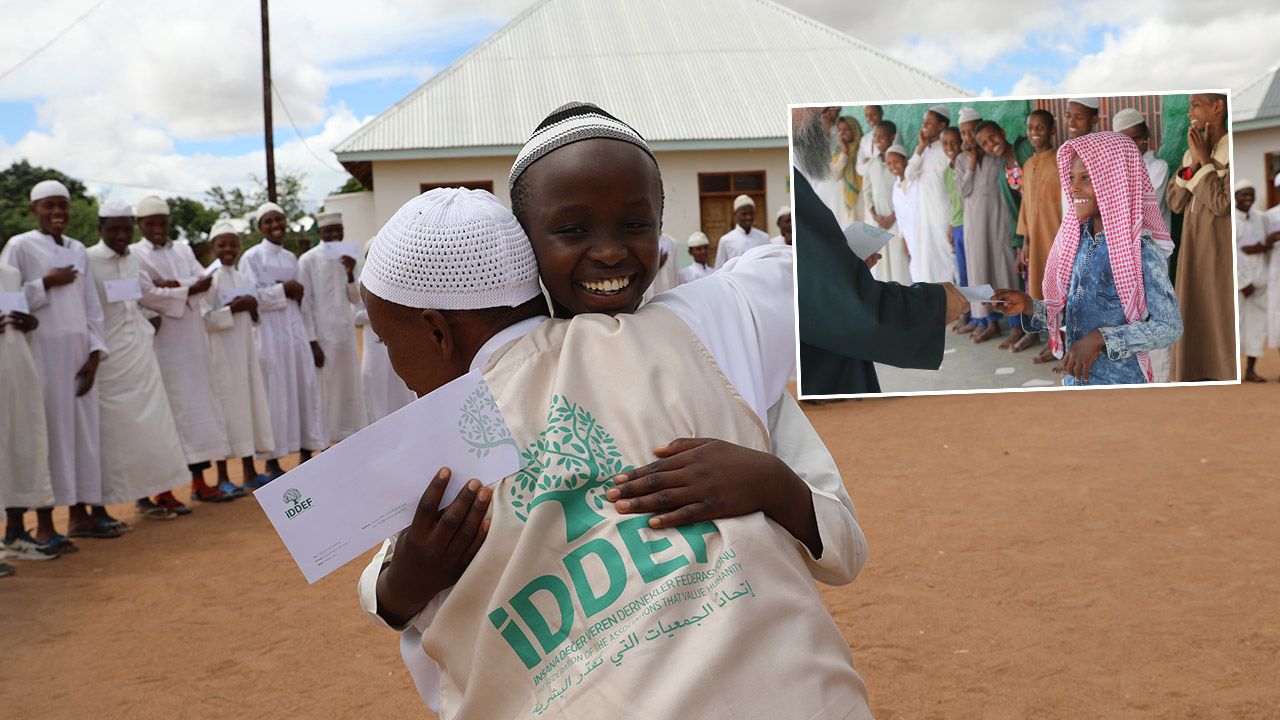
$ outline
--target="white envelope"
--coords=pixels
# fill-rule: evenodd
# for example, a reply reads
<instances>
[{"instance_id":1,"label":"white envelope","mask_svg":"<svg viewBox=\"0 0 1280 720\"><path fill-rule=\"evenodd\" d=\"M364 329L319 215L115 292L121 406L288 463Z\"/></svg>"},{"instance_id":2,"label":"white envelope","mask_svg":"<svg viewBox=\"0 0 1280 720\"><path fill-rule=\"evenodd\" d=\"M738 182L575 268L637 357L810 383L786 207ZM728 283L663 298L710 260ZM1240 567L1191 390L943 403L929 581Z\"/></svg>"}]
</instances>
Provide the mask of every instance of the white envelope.
<instances>
[{"instance_id":1,"label":"white envelope","mask_svg":"<svg viewBox=\"0 0 1280 720\"><path fill-rule=\"evenodd\" d=\"M996 300L992 299L995 291L989 283L977 286L959 287L957 289L964 297L972 302L979 303L989 302L990 303L1002 303L1005 301Z\"/></svg>"},{"instance_id":2,"label":"white envelope","mask_svg":"<svg viewBox=\"0 0 1280 720\"><path fill-rule=\"evenodd\" d=\"M884 248L893 237L892 233L860 221L856 221L844 228L844 236L851 251L861 259L865 261L872 255Z\"/></svg>"},{"instance_id":3,"label":"white envelope","mask_svg":"<svg viewBox=\"0 0 1280 720\"><path fill-rule=\"evenodd\" d=\"M15 311L30 314L28 303L24 293L20 291L16 292L0 292L0 316L7 315Z\"/></svg>"},{"instance_id":4,"label":"white envelope","mask_svg":"<svg viewBox=\"0 0 1280 720\"><path fill-rule=\"evenodd\" d=\"M357 259L359 254L359 247L358 243L346 241L322 242L327 259L337 260L345 256L353 259Z\"/></svg>"},{"instance_id":5,"label":"white envelope","mask_svg":"<svg viewBox=\"0 0 1280 720\"><path fill-rule=\"evenodd\" d=\"M453 474L441 506L448 504L471 477L489 485L520 470L519 450L478 369L461 377L376 422L253 493L308 582L313 583L410 525L420 498L439 468L448 466Z\"/></svg>"},{"instance_id":6,"label":"white envelope","mask_svg":"<svg viewBox=\"0 0 1280 720\"><path fill-rule=\"evenodd\" d=\"M221 305L228 305L237 298L243 296L250 296L257 297L257 293L255 288L247 286L226 290L222 290L219 295Z\"/></svg>"},{"instance_id":7,"label":"white envelope","mask_svg":"<svg viewBox=\"0 0 1280 720\"><path fill-rule=\"evenodd\" d=\"M136 301L142 298L140 278L134 277L125 279L111 280L105 280L103 284L108 304L128 301Z\"/></svg>"},{"instance_id":8,"label":"white envelope","mask_svg":"<svg viewBox=\"0 0 1280 720\"><path fill-rule=\"evenodd\" d=\"M263 269L263 274L268 281L272 283L285 282L295 279L295 268L284 266L270 266Z\"/></svg>"}]
</instances>

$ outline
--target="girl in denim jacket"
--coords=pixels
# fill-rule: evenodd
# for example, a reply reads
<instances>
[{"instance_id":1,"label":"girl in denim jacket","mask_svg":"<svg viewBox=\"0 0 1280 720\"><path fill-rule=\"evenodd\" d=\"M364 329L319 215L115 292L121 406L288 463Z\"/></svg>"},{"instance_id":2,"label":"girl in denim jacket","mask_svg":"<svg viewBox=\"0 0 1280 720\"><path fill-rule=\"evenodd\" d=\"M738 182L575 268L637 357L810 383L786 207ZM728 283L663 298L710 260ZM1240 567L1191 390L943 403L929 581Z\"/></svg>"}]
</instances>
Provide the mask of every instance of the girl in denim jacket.
<instances>
[{"instance_id":1,"label":"girl in denim jacket","mask_svg":"<svg viewBox=\"0 0 1280 720\"><path fill-rule=\"evenodd\" d=\"M1120 133L1097 132L1065 142L1057 154L1060 178L1070 202L1047 260L1043 302L1017 290L999 289L992 300L1005 303L1007 313L1022 313L1024 326L1032 330L1048 329L1053 354L1063 359L1064 385L1148 384L1153 378L1148 351L1168 347L1182 336L1183 326L1174 290L1169 280L1166 259L1173 246L1137 145Z\"/></svg>"}]
</instances>

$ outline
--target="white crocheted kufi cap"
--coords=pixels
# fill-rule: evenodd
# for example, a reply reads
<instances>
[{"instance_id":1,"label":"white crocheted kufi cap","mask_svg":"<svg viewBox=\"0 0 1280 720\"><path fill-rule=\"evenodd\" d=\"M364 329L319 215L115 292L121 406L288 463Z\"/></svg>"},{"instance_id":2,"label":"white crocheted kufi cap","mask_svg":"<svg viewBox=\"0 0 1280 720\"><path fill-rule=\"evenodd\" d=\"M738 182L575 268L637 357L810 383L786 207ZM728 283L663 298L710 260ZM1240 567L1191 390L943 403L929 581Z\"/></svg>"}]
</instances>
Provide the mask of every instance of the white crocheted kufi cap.
<instances>
[{"instance_id":1,"label":"white crocheted kufi cap","mask_svg":"<svg viewBox=\"0 0 1280 720\"><path fill-rule=\"evenodd\" d=\"M220 236L228 234L239 236L236 226L229 220L225 219L219 219L212 227L209 233L209 239L211 240Z\"/></svg>"},{"instance_id":2,"label":"white crocheted kufi cap","mask_svg":"<svg viewBox=\"0 0 1280 720\"><path fill-rule=\"evenodd\" d=\"M530 242L512 213L487 191L440 187L418 196L401 207L372 240L362 277L364 287L379 298L411 308L446 310L467 310L517 306L541 295L535 257Z\"/></svg>"},{"instance_id":3,"label":"white crocheted kufi cap","mask_svg":"<svg viewBox=\"0 0 1280 720\"><path fill-rule=\"evenodd\" d=\"M283 217L287 218L283 209L280 205L272 202L266 202L259 206L253 215L254 219L254 225L258 227L265 215L271 212L277 212Z\"/></svg>"},{"instance_id":4,"label":"white crocheted kufi cap","mask_svg":"<svg viewBox=\"0 0 1280 720\"><path fill-rule=\"evenodd\" d=\"M1090 108L1094 110L1098 110L1100 106L1100 101L1099 97L1078 97L1076 98L1071 98L1067 101L1070 103L1075 103Z\"/></svg>"},{"instance_id":5,"label":"white crocheted kufi cap","mask_svg":"<svg viewBox=\"0 0 1280 720\"><path fill-rule=\"evenodd\" d=\"M1139 111L1133 108L1125 108L1115 114L1112 121L1112 130L1118 132L1145 123L1145 118Z\"/></svg>"},{"instance_id":6,"label":"white crocheted kufi cap","mask_svg":"<svg viewBox=\"0 0 1280 720\"><path fill-rule=\"evenodd\" d=\"M733 211L735 212L743 207L750 207L755 208L755 201L749 196L745 194L740 194L735 199L733 203Z\"/></svg>"},{"instance_id":7,"label":"white crocheted kufi cap","mask_svg":"<svg viewBox=\"0 0 1280 720\"><path fill-rule=\"evenodd\" d=\"M594 104L579 102L570 102L556 109L539 124L530 138L521 149L509 173L509 189L514 188L517 180L530 165L555 150L576 142L593 139L610 139L630 143L645 151L656 162L651 149L641 135L630 126Z\"/></svg>"},{"instance_id":8,"label":"white crocheted kufi cap","mask_svg":"<svg viewBox=\"0 0 1280 720\"><path fill-rule=\"evenodd\" d=\"M130 204L122 200L116 199L104 201L99 207L99 211L98 215L100 219L115 218L130 218L134 217L134 210Z\"/></svg>"},{"instance_id":9,"label":"white crocheted kufi cap","mask_svg":"<svg viewBox=\"0 0 1280 720\"><path fill-rule=\"evenodd\" d=\"M791 205L782 205L778 210L775 217L775 221L779 220L783 217L788 217L792 215Z\"/></svg>"},{"instance_id":10,"label":"white crocheted kufi cap","mask_svg":"<svg viewBox=\"0 0 1280 720\"><path fill-rule=\"evenodd\" d=\"M890 154L897 154L905 158L909 156L903 145L895 144L887 148L885 152L886 156Z\"/></svg>"},{"instance_id":11,"label":"white crocheted kufi cap","mask_svg":"<svg viewBox=\"0 0 1280 720\"><path fill-rule=\"evenodd\" d=\"M69 198L69 192L65 185L56 180L46 180L40 182L33 186L30 192L30 201L33 203L46 198L55 197Z\"/></svg>"},{"instance_id":12,"label":"white crocheted kufi cap","mask_svg":"<svg viewBox=\"0 0 1280 720\"><path fill-rule=\"evenodd\" d=\"M688 248L693 248L707 246L710 244L709 238L703 232L695 232L690 237L687 244Z\"/></svg>"},{"instance_id":13,"label":"white crocheted kufi cap","mask_svg":"<svg viewBox=\"0 0 1280 720\"><path fill-rule=\"evenodd\" d=\"M927 112L932 112L948 120L949 121L951 117L950 109L944 104L939 104L929 108Z\"/></svg>"},{"instance_id":14,"label":"white crocheted kufi cap","mask_svg":"<svg viewBox=\"0 0 1280 720\"><path fill-rule=\"evenodd\" d=\"M966 107L960 109L958 119L958 124L964 124L970 122L979 121L983 119L981 114L973 108Z\"/></svg>"},{"instance_id":15,"label":"white crocheted kufi cap","mask_svg":"<svg viewBox=\"0 0 1280 720\"><path fill-rule=\"evenodd\" d=\"M137 210L138 217L146 217L158 215L169 215L170 213L167 203L157 196L152 195L144 198L138 203Z\"/></svg>"},{"instance_id":16,"label":"white crocheted kufi cap","mask_svg":"<svg viewBox=\"0 0 1280 720\"><path fill-rule=\"evenodd\" d=\"M343 224L341 212L329 212L327 213L322 213L317 216L317 228L322 228L330 226L339 226Z\"/></svg>"}]
</instances>

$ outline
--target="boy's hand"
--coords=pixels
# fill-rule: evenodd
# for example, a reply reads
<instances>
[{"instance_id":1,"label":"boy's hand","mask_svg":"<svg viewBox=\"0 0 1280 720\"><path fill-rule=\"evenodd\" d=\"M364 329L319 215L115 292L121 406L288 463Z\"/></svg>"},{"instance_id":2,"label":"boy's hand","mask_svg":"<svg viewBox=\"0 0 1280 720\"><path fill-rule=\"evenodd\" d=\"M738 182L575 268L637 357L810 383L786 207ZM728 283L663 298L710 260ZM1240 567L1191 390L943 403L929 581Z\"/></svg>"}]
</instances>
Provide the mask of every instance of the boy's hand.
<instances>
[{"instance_id":1,"label":"boy's hand","mask_svg":"<svg viewBox=\"0 0 1280 720\"><path fill-rule=\"evenodd\" d=\"M177 288L181 287L181 283L176 280L161 279L159 280L155 280L151 283L158 288Z\"/></svg>"},{"instance_id":2,"label":"boy's hand","mask_svg":"<svg viewBox=\"0 0 1280 720\"><path fill-rule=\"evenodd\" d=\"M1207 131L1202 133L1195 128L1193 123L1188 129L1188 144L1192 154L1192 157L1195 163L1194 170L1198 170L1200 166L1211 163L1211 152L1208 146Z\"/></svg>"},{"instance_id":3,"label":"boy's hand","mask_svg":"<svg viewBox=\"0 0 1280 720\"><path fill-rule=\"evenodd\" d=\"M77 387L76 397L80 397L86 394L92 389L99 363L100 351L95 350L91 352L88 359L76 373Z\"/></svg>"},{"instance_id":4,"label":"boy's hand","mask_svg":"<svg viewBox=\"0 0 1280 720\"><path fill-rule=\"evenodd\" d=\"M1253 284L1250 284L1241 289L1241 293L1245 298L1249 298L1256 290Z\"/></svg>"},{"instance_id":5,"label":"boy's hand","mask_svg":"<svg viewBox=\"0 0 1280 720\"><path fill-rule=\"evenodd\" d=\"M1007 315L1017 315L1029 313L1033 306L1032 298L1027 294L1017 290L1005 289L996 289L992 299L1003 302L1003 306L999 311Z\"/></svg>"},{"instance_id":6,"label":"boy's hand","mask_svg":"<svg viewBox=\"0 0 1280 720\"><path fill-rule=\"evenodd\" d=\"M249 312L255 311L258 306L257 299L250 295L243 295L235 298L228 306L232 313Z\"/></svg>"},{"instance_id":7,"label":"boy's hand","mask_svg":"<svg viewBox=\"0 0 1280 720\"><path fill-rule=\"evenodd\" d=\"M1027 247L1025 243L1022 247L1017 250L1016 266L1019 273L1026 271L1029 265L1029 260Z\"/></svg>"},{"instance_id":8,"label":"boy's hand","mask_svg":"<svg viewBox=\"0 0 1280 720\"><path fill-rule=\"evenodd\" d=\"M1072 344L1064 356L1062 366L1065 373L1081 381L1089 380L1089 368L1096 357L1105 347L1105 341L1100 331L1095 329L1076 342Z\"/></svg>"},{"instance_id":9,"label":"boy's hand","mask_svg":"<svg viewBox=\"0 0 1280 720\"><path fill-rule=\"evenodd\" d=\"M868 269L873 269L878 262L882 259L882 255L878 252L870 255L865 261Z\"/></svg>"},{"instance_id":10,"label":"boy's hand","mask_svg":"<svg viewBox=\"0 0 1280 720\"><path fill-rule=\"evenodd\" d=\"M153 330L158 331L162 323L162 317L158 315L148 319L149 323L153 326Z\"/></svg>"},{"instance_id":11,"label":"boy's hand","mask_svg":"<svg viewBox=\"0 0 1280 720\"><path fill-rule=\"evenodd\" d=\"M654 450L659 460L613 478L615 486L606 490L606 496L621 514L656 514L648 522L652 528L670 528L703 521L736 517L762 511L820 556L821 546L809 488L785 464L773 455L719 440L707 438L681 438Z\"/></svg>"},{"instance_id":12,"label":"boy's hand","mask_svg":"<svg viewBox=\"0 0 1280 720\"><path fill-rule=\"evenodd\" d=\"M46 290L71 284L76 280L78 273L74 266L68 266L51 269L43 278L43 285Z\"/></svg>"},{"instance_id":13,"label":"boy's hand","mask_svg":"<svg viewBox=\"0 0 1280 720\"><path fill-rule=\"evenodd\" d=\"M313 356L313 360L317 368L323 368L325 360L325 356L322 349L317 341L310 341L310 348Z\"/></svg>"},{"instance_id":14,"label":"boy's hand","mask_svg":"<svg viewBox=\"0 0 1280 720\"><path fill-rule=\"evenodd\" d=\"M15 310L8 315L8 324L14 327L15 329L24 333L28 333L34 330L38 327L39 321L35 316Z\"/></svg>"},{"instance_id":15,"label":"boy's hand","mask_svg":"<svg viewBox=\"0 0 1280 720\"><path fill-rule=\"evenodd\" d=\"M346 272L348 282L354 282L354 275L353 275L356 264L356 259L343 255L340 260Z\"/></svg>"},{"instance_id":16,"label":"boy's hand","mask_svg":"<svg viewBox=\"0 0 1280 720\"><path fill-rule=\"evenodd\" d=\"M392 560L378 578L377 601L380 615L392 625L402 625L419 612L435 595L456 583L478 551L487 534L489 523L485 518L493 492L472 478L449 505L441 511L439 506L451 476L450 468L440 468L421 497L412 522L397 538Z\"/></svg>"},{"instance_id":17,"label":"boy's hand","mask_svg":"<svg viewBox=\"0 0 1280 720\"><path fill-rule=\"evenodd\" d=\"M188 295L195 295L203 293L207 291L211 288L213 280L212 275L207 275L202 277L194 283L188 288Z\"/></svg>"},{"instance_id":18,"label":"boy's hand","mask_svg":"<svg viewBox=\"0 0 1280 720\"><path fill-rule=\"evenodd\" d=\"M303 285L295 280L288 280L281 283L284 289L285 296L289 299L294 301L300 303L303 298L305 290Z\"/></svg>"}]
</instances>

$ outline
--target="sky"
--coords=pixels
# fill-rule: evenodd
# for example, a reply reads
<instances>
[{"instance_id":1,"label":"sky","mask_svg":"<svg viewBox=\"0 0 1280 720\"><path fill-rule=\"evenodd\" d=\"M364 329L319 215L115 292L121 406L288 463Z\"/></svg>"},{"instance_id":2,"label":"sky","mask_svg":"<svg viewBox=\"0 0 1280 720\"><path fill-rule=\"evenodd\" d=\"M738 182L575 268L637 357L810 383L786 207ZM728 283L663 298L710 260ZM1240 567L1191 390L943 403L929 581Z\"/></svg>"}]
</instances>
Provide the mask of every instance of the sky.
<instances>
[{"instance_id":1,"label":"sky","mask_svg":"<svg viewBox=\"0 0 1280 720\"><path fill-rule=\"evenodd\" d=\"M264 173L259 11L257 0L185 0L179 5L166 0L0 0L0 143L0 168L22 158L84 180L94 195L135 201L150 193L200 198L213 185L249 187ZM1128 92L1242 87L1280 62L1280 6L1176 0L1080 1L1021 0L1013 14L1004 0L862 2L858 0L781 0L783 4L948 81L983 95ZM329 149L440 71L532 3L528 0L362 0L271 0L272 71L276 92L273 108L277 172L305 173L307 205L316 207L348 178Z\"/></svg>"}]
</instances>

